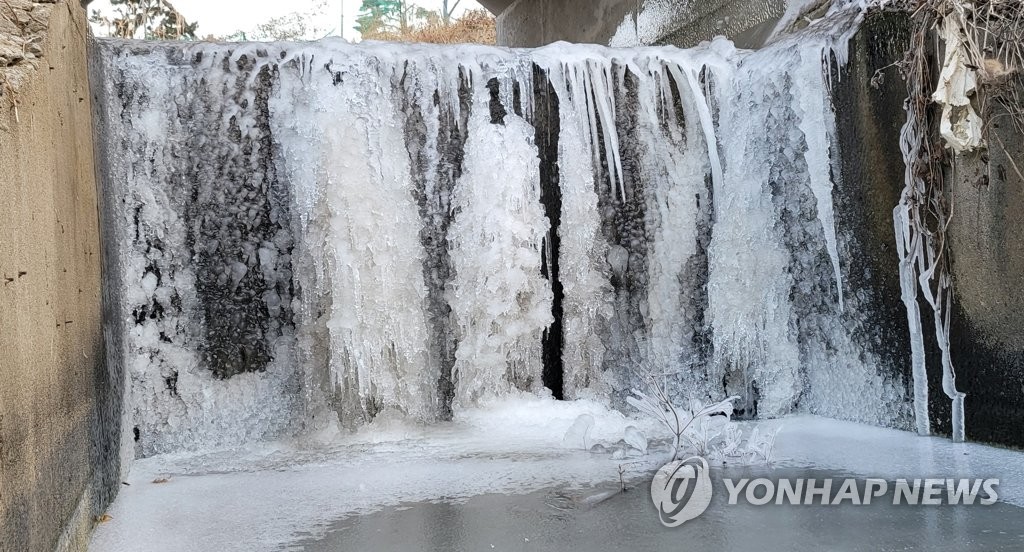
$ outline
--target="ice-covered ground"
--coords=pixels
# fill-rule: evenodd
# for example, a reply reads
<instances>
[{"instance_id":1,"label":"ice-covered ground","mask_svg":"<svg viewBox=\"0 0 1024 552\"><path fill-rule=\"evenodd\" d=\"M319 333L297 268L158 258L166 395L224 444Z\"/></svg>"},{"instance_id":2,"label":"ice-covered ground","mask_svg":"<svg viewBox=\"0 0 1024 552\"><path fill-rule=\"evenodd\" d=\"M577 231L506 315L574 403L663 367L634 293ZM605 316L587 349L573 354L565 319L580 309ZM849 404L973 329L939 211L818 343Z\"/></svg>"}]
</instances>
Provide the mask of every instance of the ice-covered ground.
<instances>
[{"instance_id":1,"label":"ice-covered ground","mask_svg":"<svg viewBox=\"0 0 1024 552\"><path fill-rule=\"evenodd\" d=\"M595 420L587 445L602 443L613 448L632 424L652 438L659 437L658 429L647 420L636 420L588 401L563 402L523 395L459 413L453 423L424 427L380 419L354 434L324 433L313 439L186 455L164 455L137 461L109 513L112 519L96 528L91 551L278 550L327 530L329 524L348 515L364 514L401 503L464 499L481 494L523 494L551 487L589 487L616 481L620 464L627 469L627 477L641 479L666 461L666 448L653 447L648 455L614 459L611 454L586 453L563 442L567 431L581 414L591 414ZM794 467L892 479L900 477L955 477L1000 478L1000 500L1024 507L1024 466L1019 452L972 444L957 444L941 438L921 438L911 433L816 417L794 416L762 425L783 424L776 446L776 466L791 473Z\"/></svg>"}]
</instances>

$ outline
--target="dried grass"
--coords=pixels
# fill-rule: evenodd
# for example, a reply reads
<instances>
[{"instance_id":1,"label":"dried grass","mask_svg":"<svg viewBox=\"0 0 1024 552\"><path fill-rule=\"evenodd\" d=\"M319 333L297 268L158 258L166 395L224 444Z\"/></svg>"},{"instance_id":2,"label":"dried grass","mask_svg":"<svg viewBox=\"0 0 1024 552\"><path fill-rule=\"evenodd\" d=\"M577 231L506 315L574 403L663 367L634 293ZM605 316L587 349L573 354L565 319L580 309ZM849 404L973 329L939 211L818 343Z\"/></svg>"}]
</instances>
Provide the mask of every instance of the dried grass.
<instances>
[{"instance_id":1,"label":"dried grass","mask_svg":"<svg viewBox=\"0 0 1024 552\"><path fill-rule=\"evenodd\" d=\"M1024 2L1020 0L979 0L972 2L964 0L931 0L925 3L937 22L947 18L953 18L960 30L961 39L967 47L967 54L978 77L977 103L986 127L986 136L993 120L1005 112L1018 132L1024 135L1024 105L1020 101L1024 83Z\"/></svg>"},{"instance_id":2,"label":"dried grass","mask_svg":"<svg viewBox=\"0 0 1024 552\"><path fill-rule=\"evenodd\" d=\"M363 39L401 42L413 42L443 44L455 44L466 43L496 45L496 31L495 18L488 12L484 10L468 11L460 18L447 25L440 21L426 23L406 29L403 33L387 31L364 35Z\"/></svg>"}]
</instances>

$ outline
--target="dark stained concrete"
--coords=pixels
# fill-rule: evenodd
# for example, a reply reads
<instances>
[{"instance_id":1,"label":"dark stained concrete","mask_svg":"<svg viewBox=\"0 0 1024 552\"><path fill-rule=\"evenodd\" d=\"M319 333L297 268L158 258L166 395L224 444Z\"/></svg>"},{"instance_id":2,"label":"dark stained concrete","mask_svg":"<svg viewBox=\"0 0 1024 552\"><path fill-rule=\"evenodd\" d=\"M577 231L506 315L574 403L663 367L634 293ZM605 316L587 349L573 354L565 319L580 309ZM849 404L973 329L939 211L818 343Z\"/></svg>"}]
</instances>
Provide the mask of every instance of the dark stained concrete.
<instances>
[{"instance_id":1,"label":"dark stained concrete","mask_svg":"<svg viewBox=\"0 0 1024 552\"><path fill-rule=\"evenodd\" d=\"M94 518L108 504L120 483L116 431L106 431L120 415L105 373L100 291L101 259L93 153L93 135L86 52L89 33L84 10L77 0L50 1L0 0L0 51L7 44L26 44L0 65L0 209L0 552L84 550Z\"/></svg>"}]
</instances>

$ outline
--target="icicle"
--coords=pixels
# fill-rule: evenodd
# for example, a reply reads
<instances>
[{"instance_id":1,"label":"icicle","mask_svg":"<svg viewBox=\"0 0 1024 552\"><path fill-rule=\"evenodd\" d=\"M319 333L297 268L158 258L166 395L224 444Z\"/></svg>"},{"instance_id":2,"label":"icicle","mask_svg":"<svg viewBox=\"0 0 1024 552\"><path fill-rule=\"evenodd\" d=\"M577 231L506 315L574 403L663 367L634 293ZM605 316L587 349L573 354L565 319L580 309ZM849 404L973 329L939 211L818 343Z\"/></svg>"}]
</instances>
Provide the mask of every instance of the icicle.
<instances>
[{"instance_id":1,"label":"icicle","mask_svg":"<svg viewBox=\"0 0 1024 552\"><path fill-rule=\"evenodd\" d=\"M600 154L600 150L598 126L596 114L596 97L592 81L589 76L590 73L589 62L584 66L574 69L577 78L581 80L584 86L584 90L587 112L587 118L590 128L590 135L592 143L591 149L595 167L601 167ZM613 179L611 185L613 192L615 188Z\"/></svg>"},{"instance_id":2,"label":"icicle","mask_svg":"<svg viewBox=\"0 0 1024 552\"><path fill-rule=\"evenodd\" d=\"M683 90L683 82L684 80L692 95L704 135L704 141L707 147L712 172L712 176L716 195L724 191L724 178L722 164L718 149L718 142L710 109L707 96L701 91L699 84L699 77L695 69L689 68L684 74L678 65L670 64L669 69L677 83L679 90Z\"/></svg>"},{"instance_id":3,"label":"icicle","mask_svg":"<svg viewBox=\"0 0 1024 552\"><path fill-rule=\"evenodd\" d=\"M699 288L688 269L698 254L700 234L708 229L702 226L701 209L710 213L706 181L709 170L708 147L700 142L705 139L701 125L685 124L691 119L698 119L696 104L705 101L703 97L692 97L692 91L680 85L679 92L684 124L679 126L663 124L662 110L676 114L671 94L655 77L665 69L660 59L650 59L646 64L634 66L633 70L639 77L635 93L637 116L635 136L639 143L637 164L650 210L647 216L653 239L649 247L647 315L650 321L648 362L653 366L669 366L698 353L693 346L692 334L701 330L693 327L689 317L692 298ZM702 397L713 394L718 382L710 386L697 374L684 372L679 376L686 384L687 392Z\"/></svg>"},{"instance_id":4,"label":"icicle","mask_svg":"<svg viewBox=\"0 0 1024 552\"><path fill-rule=\"evenodd\" d=\"M931 435L928 411L928 390L924 351L924 338L919 307L917 301L917 281L914 275L914 263L915 251L920 248L920 236L914 236L911 231L908 197L905 191L899 206L894 209L895 233L900 276L901 294L907 313L909 326L914 397L915 419L918 435Z\"/></svg>"},{"instance_id":5,"label":"icicle","mask_svg":"<svg viewBox=\"0 0 1024 552\"><path fill-rule=\"evenodd\" d=\"M486 105L478 94L471 119L462 177L455 189L454 206L455 216L451 226L449 241L456 278L451 291L451 305L460 333L455 366L457 404L464 407L474 404L481 398L499 394L513 387L536 390L541 384L541 334L552 321L551 308L552 292L547 280L541 276L541 244L551 227L540 201L538 152L533 142L534 129L513 113L506 114L504 125L491 124Z\"/></svg>"},{"instance_id":6,"label":"icicle","mask_svg":"<svg viewBox=\"0 0 1024 552\"><path fill-rule=\"evenodd\" d=\"M618 190L622 201L626 202L626 193L622 177L622 167L615 116L615 97L614 82L610 75L610 69L611 62L588 64L587 78L594 101L593 107L599 117L608 165L608 175L612 191ZM592 124L595 142L598 138L596 120Z\"/></svg>"},{"instance_id":7,"label":"icicle","mask_svg":"<svg viewBox=\"0 0 1024 552\"><path fill-rule=\"evenodd\" d=\"M926 219L933 214L922 212L933 199L929 196L933 192L923 178L922 158L925 158L929 130L927 121L923 120L915 90L929 85L923 82L923 71L910 72L909 80L912 93L906 104L907 119L901 132L901 150L906 166L905 185L900 202L894 212L903 299L908 311L915 393L915 409L919 434L927 435L930 430L928 416L927 375L924 353L924 342L918 296L922 294L932 310L937 343L942 353L942 390L952 402L952 439L958 442L965 440L964 402L965 394L957 390L950 349L949 324L951 294L949 276L942 268L943 256L941 236L937 236L928 228ZM921 59L912 60L911 68L920 67ZM945 225L944 215L940 213L939 225Z\"/></svg>"},{"instance_id":8,"label":"icicle","mask_svg":"<svg viewBox=\"0 0 1024 552\"><path fill-rule=\"evenodd\" d=\"M935 272L938 267L937 255L930 243L926 248L926 255L921 256L923 268L919 270L918 283L926 300L932 308L937 342L941 352L942 372L942 390L952 402L952 437L955 442L963 442L965 438L963 407L965 394L956 390L955 373L952 363L949 338L950 322L950 304L952 297L949 275L945 272L936 278ZM937 292L933 293L930 282L937 278Z\"/></svg>"},{"instance_id":9,"label":"icicle","mask_svg":"<svg viewBox=\"0 0 1024 552\"><path fill-rule=\"evenodd\" d=\"M559 258L560 276L564 291L563 308L564 342L563 360L564 372L564 391L566 398L581 398L594 391L611 392L602 385L601 369L608 344L604 343L599 334L613 315L611 304L611 286L606 272L608 244L603 240L600 232L601 218L595 186L595 161L590 97L578 65L559 64L559 70L549 72L552 84L559 97L560 136L558 158L560 187L562 195L561 224L558 231L561 242Z\"/></svg>"},{"instance_id":10,"label":"icicle","mask_svg":"<svg viewBox=\"0 0 1024 552\"><path fill-rule=\"evenodd\" d=\"M834 271L840 312L844 311L844 297L842 273L839 259L833 201L832 165L829 151L833 136L829 131L835 127L834 115L828 95L822 93L826 88L824 74L828 61L823 59L820 50L816 56L813 50L804 50L801 55L795 80L796 91L795 95L802 111L799 127L804 134L807 147L804 157L808 166L811 188L816 198L818 218L825 236L827 249Z\"/></svg>"}]
</instances>

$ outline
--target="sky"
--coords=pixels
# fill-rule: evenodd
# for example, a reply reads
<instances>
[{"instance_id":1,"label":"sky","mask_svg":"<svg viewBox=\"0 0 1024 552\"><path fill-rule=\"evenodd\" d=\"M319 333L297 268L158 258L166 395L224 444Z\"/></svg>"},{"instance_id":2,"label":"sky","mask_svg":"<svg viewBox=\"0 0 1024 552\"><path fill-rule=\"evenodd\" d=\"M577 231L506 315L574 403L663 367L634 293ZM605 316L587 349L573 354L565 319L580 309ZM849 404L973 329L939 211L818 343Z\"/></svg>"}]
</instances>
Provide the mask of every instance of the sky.
<instances>
[{"instance_id":1,"label":"sky","mask_svg":"<svg viewBox=\"0 0 1024 552\"><path fill-rule=\"evenodd\" d=\"M203 37L210 35L219 36L229 35L239 30L250 31L257 25L271 18L294 12L306 12L312 9L319 0L291 0L284 2L277 0L169 0L190 22L194 21L199 23L198 36ZM323 17L315 21L318 27L335 30L332 34L336 35L336 30L340 25L343 4L344 10L344 37L351 40L358 39L359 35L353 28L362 0L327 0L332 9ZM112 12L109 0L95 0L88 5L89 13L98 9L110 18ZM461 0L456 10L456 16L467 9L482 9L476 0ZM413 4L429 9L438 9L442 4L441 0L413 0Z\"/></svg>"}]
</instances>

